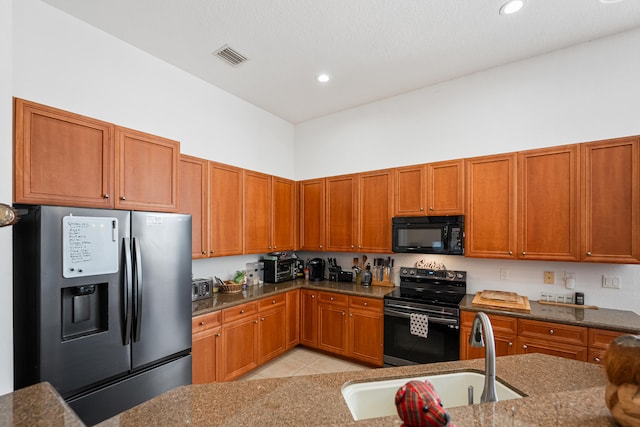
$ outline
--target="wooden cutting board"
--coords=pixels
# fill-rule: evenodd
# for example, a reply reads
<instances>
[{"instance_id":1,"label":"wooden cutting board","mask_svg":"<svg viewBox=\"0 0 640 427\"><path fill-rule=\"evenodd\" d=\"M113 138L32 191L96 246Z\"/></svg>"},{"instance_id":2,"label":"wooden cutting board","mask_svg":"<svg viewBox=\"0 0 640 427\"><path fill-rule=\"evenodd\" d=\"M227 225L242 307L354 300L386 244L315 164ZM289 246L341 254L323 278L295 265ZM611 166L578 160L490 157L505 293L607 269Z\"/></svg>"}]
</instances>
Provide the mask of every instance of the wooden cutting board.
<instances>
[{"instance_id":1,"label":"wooden cutting board","mask_svg":"<svg viewBox=\"0 0 640 427\"><path fill-rule=\"evenodd\" d=\"M481 291L476 293L471 305L478 307L484 307L504 310L524 312L530 313L531 309L528 297L524 296L520 296L516 293L499 291Z\"/></svg>"}]
</instances>

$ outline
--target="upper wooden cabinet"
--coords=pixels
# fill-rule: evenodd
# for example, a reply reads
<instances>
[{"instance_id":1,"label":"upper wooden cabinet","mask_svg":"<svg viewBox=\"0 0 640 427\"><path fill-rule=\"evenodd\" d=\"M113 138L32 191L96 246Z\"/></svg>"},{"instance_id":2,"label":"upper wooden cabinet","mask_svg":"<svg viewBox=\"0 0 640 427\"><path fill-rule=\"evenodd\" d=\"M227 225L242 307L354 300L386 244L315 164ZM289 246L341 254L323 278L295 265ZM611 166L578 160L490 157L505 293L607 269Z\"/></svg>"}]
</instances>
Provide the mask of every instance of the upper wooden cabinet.
<instances>
[{"instance_id":1,"label":"upper wooden cabinet","mask_svg":"<svg viewBox=\"0 0 640 427\"><path fill-rule=\"evenodd\" d=\"M395 192L394 215L399 216L460 215L464 213L464 193L465 189L464 176L464 160L454 160L421 165L409 166L395 169Z\"/></svg>"},{"instance_id":2,"label":"upper wooden cabinet","mask_svg":"<svg viewBox=\"0 0 640 427\"><path fill-rule=\"evenodd\" d=\"M272 251L271 242L271 209L272 203L271 176L264 174L247 170L244 170L244 189L243 193L244 201L244 253L264 253Z\"/></svg>"},{"instance_id":3,"label":"upper wooden cabinet","mask_svg":"<svg viewBox=\"0 0 640 427\"><path fill-rule=\"evenodd\" d=\"M582 237L581 260L590 262L640 263L640 137L631 137L582 144Z\"/></svg>"},{"instance_id":4,"label":"upper wooden cabinet","mask_svg":"<svg viewBox=\"0 0 640 427\"><path fill-rule=\"evenodd\" d=\"M243 251L243 169L209 161L210 221L210 239L209 248L211 256L241 255Z\"/></svg>"},{"instance_id":5,"label":"upper wooden cabinet","mask_svg":"<svg viewBox=\"0 0 640 427\"><path fill-rule=\"evenodd\" d=\"M357 204L358 210L357 221L357 247L359 252L390 253L392 248L392 234L391 225L393 213L393 183L394 175L392 169L358 174L358 199Z\"/></svg>"},{"instance_id":6,"label":"upper wooden cabinet","mask_svg":"<svg viewBox=\"0 0 640 427\"><path fill-rule=\"evenodd\" d=\"M578 145L569 145L518 153L519 184L518 223L518 257L522 259L535 259L565 261L576 261L580 259L579 210L579 199L580 195L579 176Z\"/></svg>"},{"instance_id":7,"label":"upper wooden cabinet","mask_svg":"<svg viewBox=\"0 0 640 427\"><path fill-rule=\"evenodd\" d=\"M192 215L192 258L203 258L208 257L209 231L208 217L209 195L208 161L204 159L184 155L180 156L178 191L179 212Z\"/></svg>"},{"instance_id":8,"label":"upper wooden cabinet","mask_svg":"<svg viewBox=\"0 0 640 427\"><path fill-rule=\"evenodd\" d=\"M295 181L273 176L272 179L272 207L271 216L272 220L271 231L271 242L272 250L277 251L290 251L295 249L296 212L296 185Z\"/></svg>"},{"instance_id":9,"label":"upper wooden cabinet","mask_svg":"<svg viewBox=\"0 0 640 427\"><path fill-rule=\"evenodd\" d=\"M299 182L299 222L300 226L299 237L299 249L311 251L320 251L324 250L325 240L325 179L313 179Z\"/></svg>"},{"instance_id":10,"label":"upper wooden cabinet","mask_svg":"<svg viewBox=\"0 0 640 427\"><path fill-rule=\"evenodd\" d=\"M358 191L358 176L354 174L326 178L326 251L357 251Z\"/></svg>"},{"instance_id":11,"label":"upper wooden cabinet","mask_svg":"<svg viewBox=\"0 0 640 427\"><path fill-rule=\"evenodd\" d=\"M466 205L465 228L465 255L471 257L515 259L516 243L516 208L517 204L516 195L516 154L506 154L466 159Z\"/></svg>"},{"instance_id":12,"label":"upper wooden cabinet","mask_svg":"<svg viewBox=\"0 0 640 427\"><path fill-rule=\"evenodd\" d=\"M115 125L79 115L16 98L14 108L15 121L14 132L14 203L46 204L85 207L106 208L114 208L114 145Z\"/></svg>"},{"instance_id":13,"label":"upper wooden cabinet","mask_svg":"<svg viewBox=\"0 0 640 427\"><path fill-rule=\"evenodd\" d=\"M177 211L177 203L178 166L180 150L179 142L133 130L120 127L116 127L116 193L115 208L120 209L131 209L172 212Z\"/></svg>"}]
</instances>

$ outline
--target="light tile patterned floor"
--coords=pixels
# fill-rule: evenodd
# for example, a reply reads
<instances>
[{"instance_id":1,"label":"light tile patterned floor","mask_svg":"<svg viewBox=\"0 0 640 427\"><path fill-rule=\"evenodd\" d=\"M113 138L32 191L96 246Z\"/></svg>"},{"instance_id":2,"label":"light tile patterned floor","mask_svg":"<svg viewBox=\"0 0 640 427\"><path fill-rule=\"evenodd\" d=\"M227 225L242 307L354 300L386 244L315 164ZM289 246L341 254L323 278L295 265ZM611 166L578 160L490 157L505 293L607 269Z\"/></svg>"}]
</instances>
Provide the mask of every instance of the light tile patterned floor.
<instances>
[{"instance_id":1,"label":"light tile patterned floor","mask_svg":"<svg viewBox=\"0 0 640 427\"><path fill-rule=\"evenodd\" d=\"M283 355L275 359L268 362L239 379L238 381L247 380L273 378L328 373L351 371L369 369L369 367L327 355L302 347L296 347Z\"/></svg>"}]
</instances>

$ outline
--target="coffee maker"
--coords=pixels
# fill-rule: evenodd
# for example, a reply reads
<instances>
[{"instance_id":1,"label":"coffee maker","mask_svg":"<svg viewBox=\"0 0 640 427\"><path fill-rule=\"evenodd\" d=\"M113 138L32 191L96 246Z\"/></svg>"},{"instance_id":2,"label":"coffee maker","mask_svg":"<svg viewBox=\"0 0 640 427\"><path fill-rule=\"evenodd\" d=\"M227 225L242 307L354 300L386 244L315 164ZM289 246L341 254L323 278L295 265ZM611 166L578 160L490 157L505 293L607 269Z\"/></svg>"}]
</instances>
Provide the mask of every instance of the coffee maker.
<instances>
[{"instance_id":1,"label":"coffee maker","mask_svg":"<svg viewBox=\"0 0 640 427\"><path fill-rule=\"evenodd\" d=\"M324 280L324 276L325 264L324 260L320 258L313 258L307 263L307 267L309 270L309 280L320 281Z\"/></svg>"}]
</instances>

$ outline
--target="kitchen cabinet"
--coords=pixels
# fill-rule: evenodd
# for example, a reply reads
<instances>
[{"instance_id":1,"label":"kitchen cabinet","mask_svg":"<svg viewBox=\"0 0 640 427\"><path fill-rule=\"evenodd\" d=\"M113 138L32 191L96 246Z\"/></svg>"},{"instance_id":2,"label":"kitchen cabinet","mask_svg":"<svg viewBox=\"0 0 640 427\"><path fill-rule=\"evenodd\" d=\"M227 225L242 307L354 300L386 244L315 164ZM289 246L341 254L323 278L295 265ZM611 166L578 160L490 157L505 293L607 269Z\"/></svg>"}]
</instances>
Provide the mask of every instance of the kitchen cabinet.
<instances>
[{"instance_id":1,"label":"kitchen cabinet","mask_svg":"<svg viewBox=\"0 0 640 427\"><path fill-rule=\"evenodd\" d=\"M272 178L272 209L271 216L272 220L271 231L271 246L273 251L291 251L295 249L296 223L296 183L294 181L274 176Z\"/></svg>"},{"instance_id":2,"label":"kitchen cabinet","mask_svg":"<svg viewBox=\"0 0 640 427\"><path fill-rule=\"evenodd\" d=\"M592 262L624 263L629 264L640 262L640 137L636 136L582 144L582 236L581 261Z\"/></svg>"},{"instance_id":3,"label":"kitchen cabinet","mask_svg":"<svg viewBox=\"0 0 640 427\"><path fill-rule=\"evenodd\" d=\"M200 384L214 382L217 380L217 362L219 358L220 347L219 343L220 333L220 312L218 311L195 317L192 320L192 384Z\"/></svg>"},{"instance_id":4,"label":"kitchen cabinet","mask_svg":"<svg viewBox=\"0 0 640 427\"><path fill-rule=\"evenodd\" d=\"M300 289L294 290L286 293L286 349L288 350L296 346L300 343L300 325L301 321L300 312Z\"/></svg>"},{"instance_id":5,"label":"kitchen cabinet","mask_svg":"<svg viewBox=\"0 0 640 427\"><path fill-rule=\"evenodd\" d=\"M209 229L208 218L209 196L208 160L206 160L182 154L180 158L178 190L178 196L179 212L192 215L192 258L206 258L209 254L208 243L209 245Z\"/></svg>"},{"instance_id":6,"label":"kitchen cabinet","mask_svg":"<svg viewBox=\"0 0 640 427\"><path fill-rule=\"evenodd\" d=\"M366 362L379 367L383 366L384 336L384 317L383 313L384 305L382 300L353 296L349 296L349 308L348 347L347 356L351 358Z\"/></svg>"},{"instance_id":7,"label":"kitchen cabinet","mask_svg":"<svg viewBox=\"0 0 640 427\"><path fill-rule=\"evenodd\" d=\"M221 352L222 356L219 365L218 380L223 381L229 381L238 378L258 366L258 303L255 301L237 306L222 310L221 345Z\"/></svg>"},{"instance_id":8,"label":"kitchen cabinet","mask_svg":"<svg viewBox=\"0 0 640 427\"><path fill-rule=\"evenodd\" d=\"M516 259L517 229L517 210L516 188L517 178L517 160L515 154L505 154L471 158L465 160L466 181L465 256L472 257L512 259Z\"/></svg>"},{"instance_id":9,"label":"kitchen cabinet","mask_svg":"<svg viewBox=\"0 0 640 427\"><path fill-rule=\"evenodd\" d=\"M300 225L299 238L299 250L320 251L324 250L325 240L325 179L314 179L299 182L299 221Z\"/></svg>"},{"instance_id":10,"label":"kitchen cabinet","mask_svg":"<svg viewBox=\"0 0 640 427\"><path fill-rule=\"evenodd\" d=\"M348 296L344 294L338 294L322 292L318 292L317 317L318 332L317 333L317 348L323 350L336 354L342 355L346 355L347 351L348 329L347 317L348 303Z\"/></svg>"},{"instance_id":11,"label":"kitchen cabinet","mask_svg":"<svg viewBox=\"0 0 640 427\"><path fill-rule=\"evenodd\" d=\"M115 189L116 193L115 209L123 209L142 210L168 212L177 212L177 200L178 166L180 150L179 142L134 130L116 126L116 167L115 171L116 181Z\"/></svg>"},{"instance_id":12,"label":"kitchen cabinet","mask_svg":"<svg viewBox=\"0 0 640 427\"><path fill-rule=\"evenodd\" d=\"M588 328L584 327L569 325L525 319L518 319L518 325L517 354L538 353L548 354L587 362Z\"/></svg>"},{"instance_id":13,"label":"kitchen cabinet","mask_svg":"<svg viewBox=\"0 0 640 427\"><path fill-rule=\"evenodd\" d=\"M300 289L300 344L313 348L317 347L318 342L317 333L317 310L318 292L313 290L305 289Z\"/></svg>"},{"instance_id":14,"label":"kitchen cabinet","mask_svg":"<svg viewBox=\"0 0 640 427\"><path fill-rule=\"evenodd\" d=\"M286 349L286 294L280 294L265 298L259 300L259 320L258 343L258 363L262 364L283 353Z\"/></svg>"},{"instance_id":15,"label":"kitchen cabinet","mask_svg":"<svg viewBox=\"0 0 640 427\"><path fill-rule=\"evenodd\" d=\"M494 334L496 356L512 355L516 354L517 331L517 318L492 314L487 314L491 322ZM461 360L480 358L485 358L485 348L470 347L469 343L469 339L472 329L473 322L476 312L471 312L461 311L460 341L460 356Z\"/></svg>"},{"instance_id":16,"label":"kitchen cabinet","mask_svg":"<svg viewBox=\"0 0 640 427\"><path fill-rule=\"evenodd\" d=\"M243 254L243 170L235 167L210 161L209 165L210 219L209 223L210 239L209 247L210 255L216 257L220 256L239 255Z\"/></svg>"},{"instance_id":17,"label":"kitchen cabinet","mask_svg":"<svg viewBox=\"0 0 640 427\"><path fill-rule=\"evenodd\" d=\"M617 331L594 328L589 328L588 337L588 357L587 361L598 364L603 364L603 358L610 342L619 336L628 334L626 333Z\"/></svg>"},{"instance_id":18,"label":"kitchen cabinet","mask_svg":"<svg viewBox=\"0 0 640 427\"><path fill-rule=\"evenodd\" d=\"M395 191L394 216L422 216L427 215L426 207L426 190L427 186L426 179L426 165L414 165L395 169Z\"/></svg>"},{"instance_id":19,"label":"kitchen cabinet","mask_svg":"<svg viewBox=\"0 0 640 427\"><path fill-rule=\"evenodd\" d=\"M427 215L460 215L464 214L464 160L453 160L427 164L426 167L427 189L427 204L428 208Z\"/></svg>"},{"instance_id":20,"label":"kitchen cabinet","mask_svg":"<svg viewBox=\"0 0 640 427\"><path fill-rule=\"evenodd\" d=\"M115 134L115 125L69 112L16 98L14 102L14 203L57 205L99 208L114 208Z\"/></svg>"},{"instance_id":21,"label":"kitchen cabinet","mask_svg":"<svg viewBox=\"0 0 640 427\"><path fill-rule=\"evenodd\" d=\"M244 253L249 254L271 252L271 224L272 220L271 215L272 200L271 183L271 176L264 174L247 170L243 170L244 188L243 194L244 202L244 230L243 234L244 242Z\"/></svg>"},{"instance_id":22,"label":"kitchen cabinet","mask_svg":"<svg viewBox=\"0 0 640 427\"><path fill-rule=\"evenodd\" d=\"M518 206L518 258L525 259L564 261L576 261L580 260L579 209L579 173L578 144L565 146L518 152L519 181L518 186L519 201Z\"/></svg>"},{"instance_id":23,"label":"kitchen cabinet","mask_svg":"<svg viewBox=\"0 0 640 427\"><path fill-rule=\"evenodd\" d=\"M393 181L394 175L392 170L378 171L358 174L358 181L357 217L355 221L357 226L357 252L390 253L392 249L392 233L391 226L393 214Z\"/></svg>"},{"instance_id":24,"label":"kitchen cabinet","mask_svg":"<svg viewBox=\"0 0 640 427\"><path fill-rule=\"evenodd\" d=\"M353 252L358 250L356 245L357 239L358 191L358 176L354 174L326 178L326 216L325 220L326 228L326 246L325 250L329 251L348 252Z\"/></svg>"}]
</instances>

